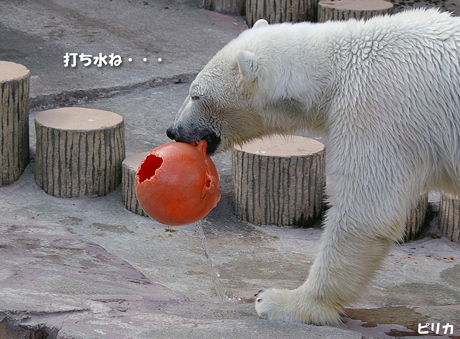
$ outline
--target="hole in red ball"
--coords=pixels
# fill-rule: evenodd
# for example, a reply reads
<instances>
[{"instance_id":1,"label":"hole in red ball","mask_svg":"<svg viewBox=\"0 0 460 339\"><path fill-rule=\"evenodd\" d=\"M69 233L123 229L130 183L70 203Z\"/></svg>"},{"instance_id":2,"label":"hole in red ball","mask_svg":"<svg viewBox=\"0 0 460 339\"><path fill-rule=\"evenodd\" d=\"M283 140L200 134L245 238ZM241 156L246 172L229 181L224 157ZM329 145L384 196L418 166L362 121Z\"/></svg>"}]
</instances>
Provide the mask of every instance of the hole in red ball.
<instances>
[{"instance_id":1,"label":"hole in red ball","mask_svg":"<svg viewBox=\"0 0 460 339\"><path fill-rule=\"evenodd\" d=\"M162 158L152 154L147 156L138 171L139 183L141 183L144 181L149 179L154 176L157 169L161 167L163 161Z\"/></svg>"}]
</instances>

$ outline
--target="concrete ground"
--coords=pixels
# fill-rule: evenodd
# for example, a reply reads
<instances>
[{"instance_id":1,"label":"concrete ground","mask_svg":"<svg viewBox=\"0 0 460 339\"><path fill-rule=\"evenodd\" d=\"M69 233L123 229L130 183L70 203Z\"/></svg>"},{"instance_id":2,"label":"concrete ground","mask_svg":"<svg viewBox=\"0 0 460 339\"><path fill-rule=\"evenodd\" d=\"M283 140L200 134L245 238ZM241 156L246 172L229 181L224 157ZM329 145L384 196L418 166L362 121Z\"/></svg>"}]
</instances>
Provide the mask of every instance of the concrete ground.
<instances>
[{"instance_id":1,"label":"concrete ground","mask_svg":"<svg viewBox=\"0 0 460 339\"><path fill-rule=\"evenodd\" d=\"M460 245L438 235L436 229L437 217L432 218L430 231L422 239L393 247L372 285L357 303L349 307L342 326L322 327L271 321L258 318L253 307L253 296L260 288L275 287L295 288L303 282L317 251L321 228L306 229L254 226L238 220L233 214L230 203L231 181L229 153L214 156L222 184L222 201L200 224L170 228L125 210L121 200L121 187L106 196L93 199L61 199L50 196L36 186L33 179L35 141L34 118L40 110L67 105L75 105L114 111L125 118L126 156L147 151L168 141L165 132L186 95L190 81L216 52L245 28L243 18L226 16L201 9L198 1L71 0L33 1L12 0L0 2L0 59L22 63L32 71L30 125L32 160L22 176L15 184L0 188L0 338L273 338L388 338L420 336L429 337L418 333L420 323L445 337L460 338ZM124 59L121 66L90 66L64 67L63 58L68 53L119 55Z\"/></svg>"}]
</instances>

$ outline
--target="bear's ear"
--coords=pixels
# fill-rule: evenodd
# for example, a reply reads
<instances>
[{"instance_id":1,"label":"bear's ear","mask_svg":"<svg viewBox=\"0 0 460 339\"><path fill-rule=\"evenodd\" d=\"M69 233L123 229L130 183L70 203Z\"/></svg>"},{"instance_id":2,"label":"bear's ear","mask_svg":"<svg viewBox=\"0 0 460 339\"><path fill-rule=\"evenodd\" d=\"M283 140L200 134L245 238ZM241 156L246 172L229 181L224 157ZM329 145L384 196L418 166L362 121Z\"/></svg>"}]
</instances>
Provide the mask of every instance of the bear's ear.
<instances>
[{"instance_id":1,"label":"bear's ear","mask_svg":"<svg viewBox=\"0 0 460 339\"><path fill-rule=\"evenodd\" d=\"M257 59L254 53L246 50L241 50L237 52L237 61L239 69L240 76L243 81L247 83L253 82L257 78L257 74L259 70L259 67Z\"/></svg>"},{"instance_id":2,"label":"bear's ear","mask_svg":"<svg viewBox=\"0 0 460 339\"><path fill-rule=\"evenodd\" d=\"M261 19L257 20L255 24L254 24L252 28L255 29L267 26L269 25L267 21L264 19Z\"/></svg>"}]
</instances>

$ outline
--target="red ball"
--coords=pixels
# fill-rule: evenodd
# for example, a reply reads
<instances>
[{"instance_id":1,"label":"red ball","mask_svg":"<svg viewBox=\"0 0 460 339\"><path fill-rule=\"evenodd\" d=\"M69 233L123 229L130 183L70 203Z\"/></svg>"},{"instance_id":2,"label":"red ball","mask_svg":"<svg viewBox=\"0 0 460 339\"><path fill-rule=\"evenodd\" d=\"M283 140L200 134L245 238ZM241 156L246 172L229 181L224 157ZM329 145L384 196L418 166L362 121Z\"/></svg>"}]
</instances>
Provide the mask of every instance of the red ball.
<instances>
[{"instance_id":1,"label":"red ball","mask_svg":"<svg viewBox=\"0 0 460 339\"><path fill-rule=\"evenodd\" d=\"M206 152L207 143L204 139L197 143L190 144L179 142L173 142L162 145L149 152L140 164L135 178L137 198L144 211L155 220L166 225L177 226L194 223L208 214L217 204L220 199L218 174L214 164Z\"/></svg>"}]
</instances>

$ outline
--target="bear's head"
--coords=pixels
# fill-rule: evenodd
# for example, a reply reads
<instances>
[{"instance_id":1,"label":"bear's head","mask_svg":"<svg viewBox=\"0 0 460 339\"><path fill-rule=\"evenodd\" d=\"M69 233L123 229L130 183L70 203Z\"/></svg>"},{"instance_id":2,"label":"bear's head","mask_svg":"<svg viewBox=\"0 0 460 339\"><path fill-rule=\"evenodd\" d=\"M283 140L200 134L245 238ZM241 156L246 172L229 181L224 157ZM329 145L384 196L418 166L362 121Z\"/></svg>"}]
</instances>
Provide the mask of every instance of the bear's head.
<instances>
[{"instance_id":1,"label":"bear's head","mask_svg":"<svg viewBox=\"0 0 460 339\"><path fill-rule=\"evenodd\" d=\"M168 138L183 142L192 142L204 139L208 142L208 155L227 150L235 144L243 144L256 138L275 133L291 133L303 128L315 127L321 120L316 117L318 97L323 91L322 82L326 81L323 63L324 57L318 53L319 48L304 49L298 40L308 35L308 40L314 40L315 27L304 23L300 31L290 23L270 25L264 20L258 20L252 29L247 30L223 48L204 68L190 86L189 94L179 111L174 123L167 131ZM316 53L310 57L305 58L305 53ZM310 115L305 112L315 112Z\"/></svg>"},{"instance_id":2,"label":"bear's head","mask_svg":"<svg viewBox=\"0 0 460 339\"><path fill-rule=\"evenodd\" d=\"M174 123L167 131L167 136L174 140L184 142L192 142L204 139L208 142L208 153L211 154L226 150L234 144L240 144L266 134L263 127L264 123L257 107L254 107L257 84L260 79L262 67L256 55L250 48L241 44L245 36L241 36L220 50L198 75L191 85L188 95L178 113ZM265 20L259 20L250 31L269 25Z\"/></svg>"}]
</instances>

